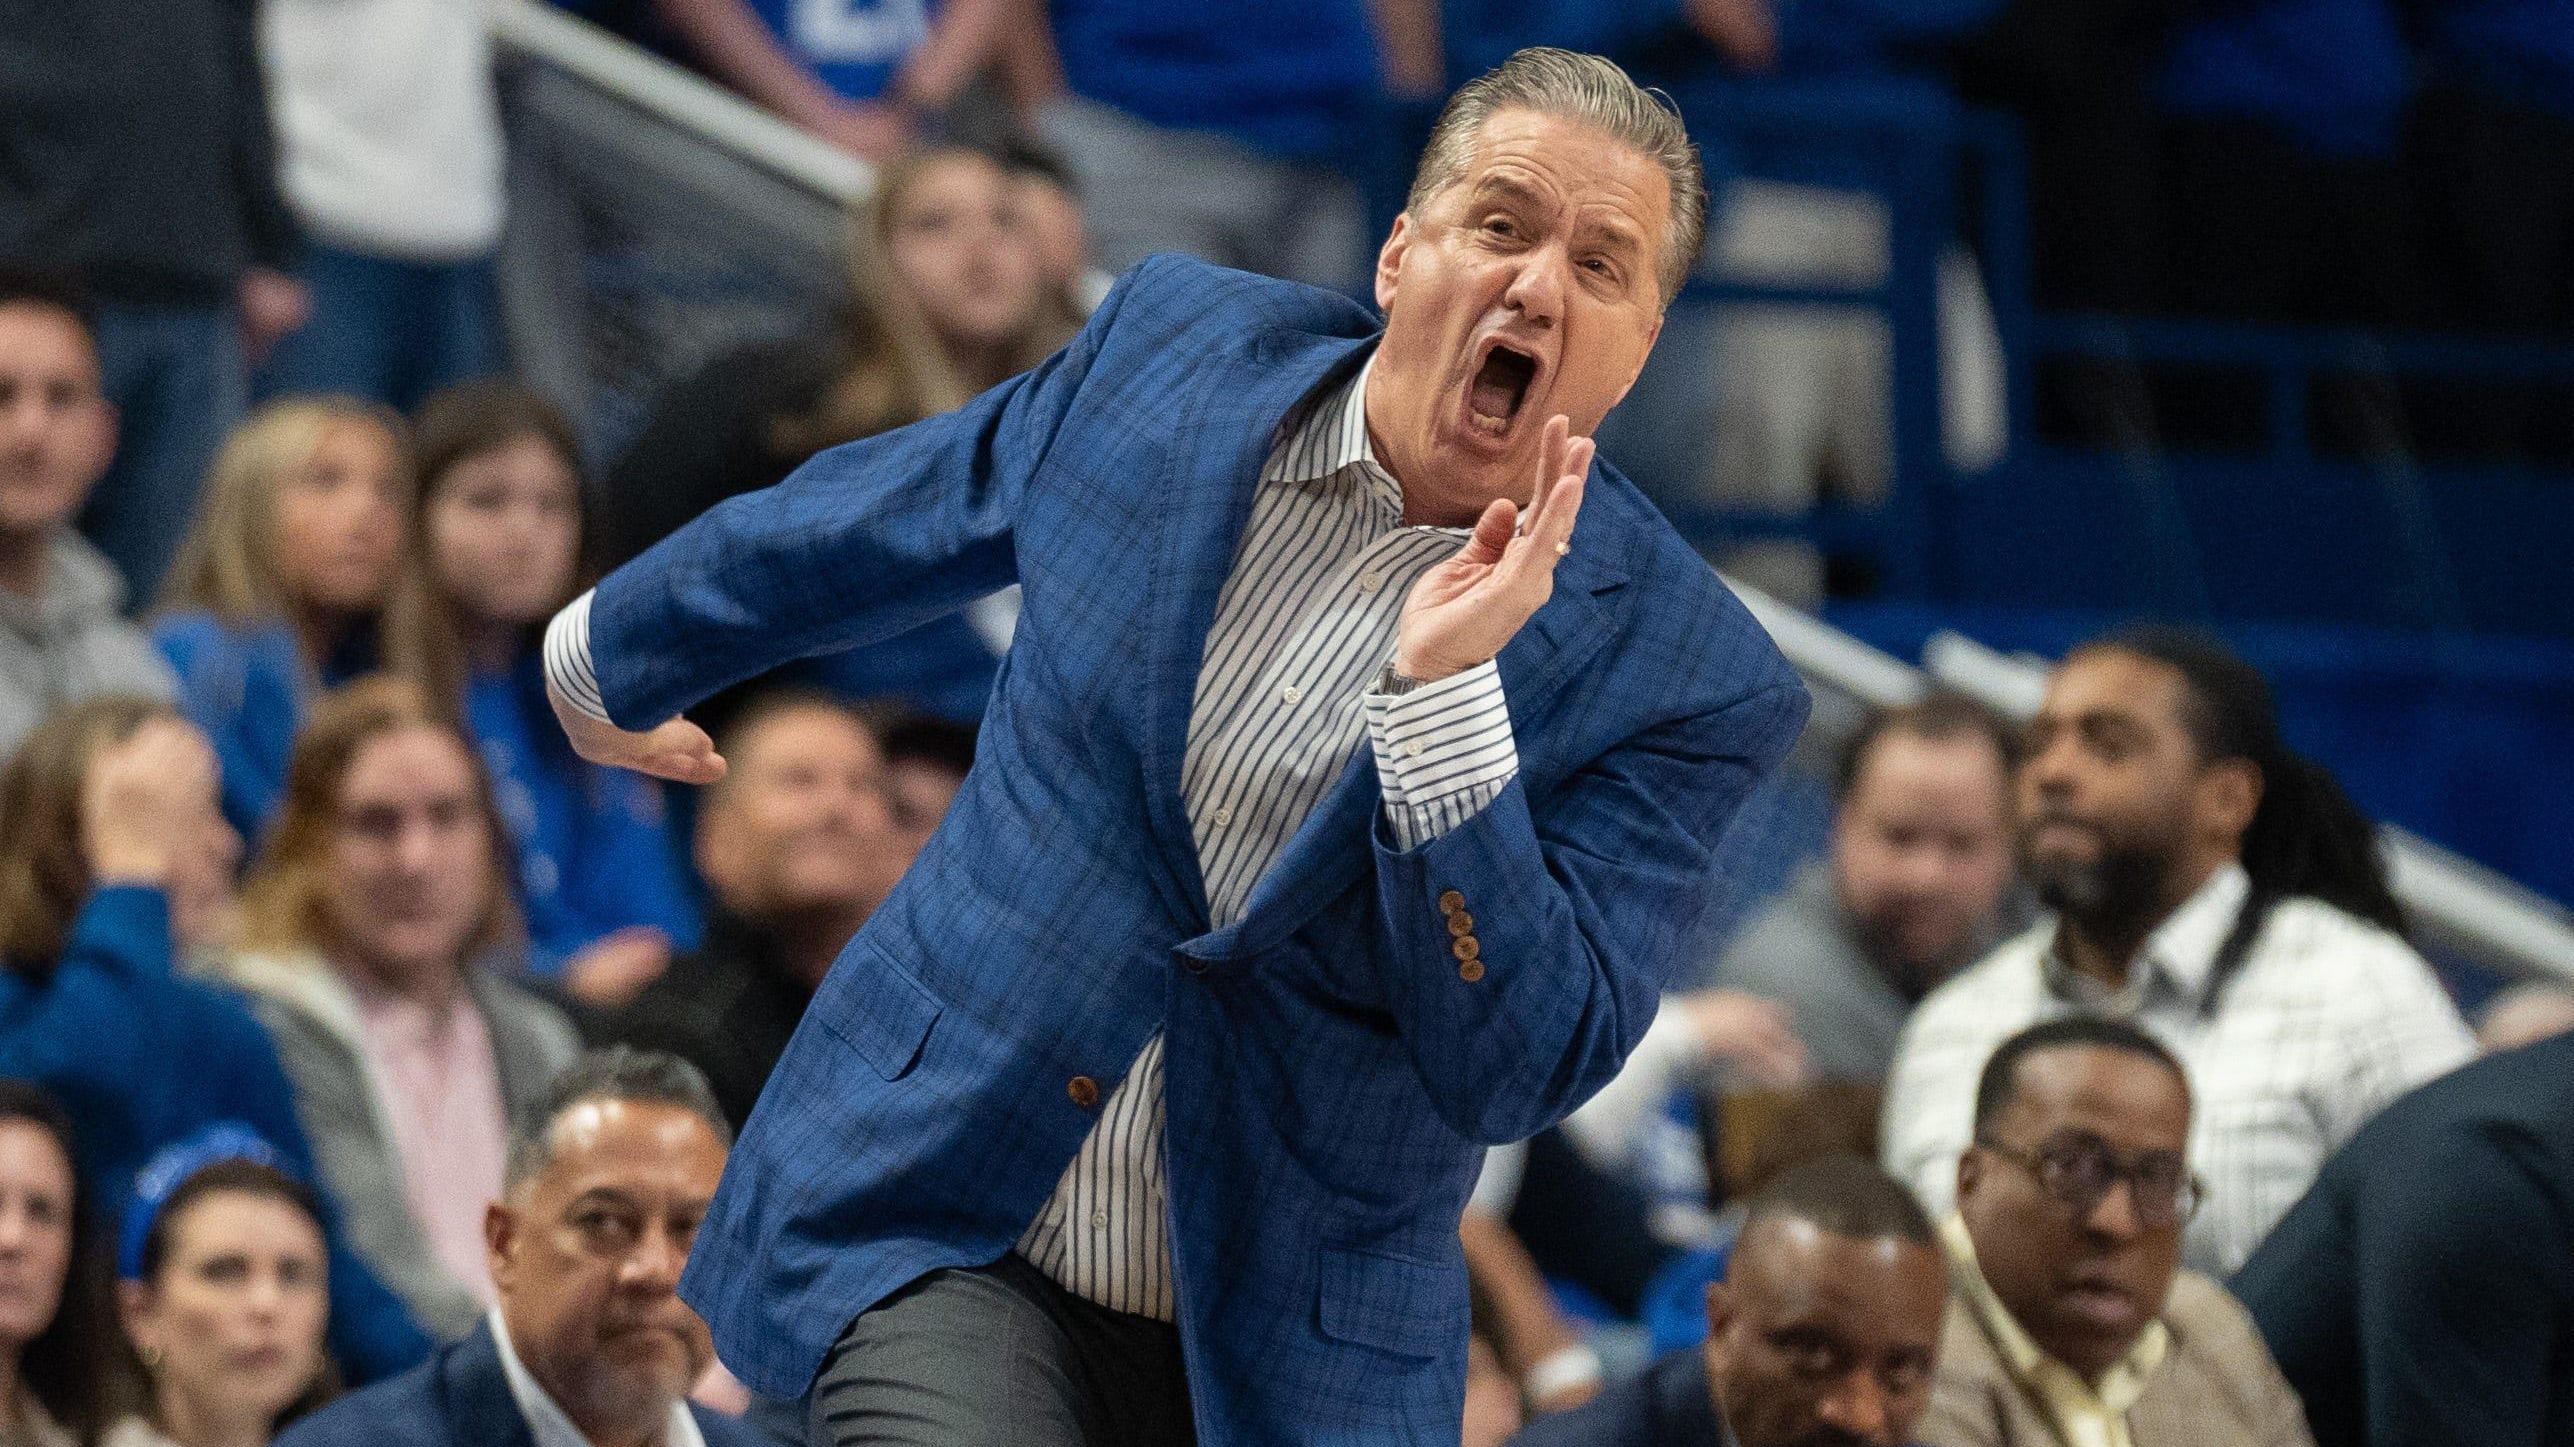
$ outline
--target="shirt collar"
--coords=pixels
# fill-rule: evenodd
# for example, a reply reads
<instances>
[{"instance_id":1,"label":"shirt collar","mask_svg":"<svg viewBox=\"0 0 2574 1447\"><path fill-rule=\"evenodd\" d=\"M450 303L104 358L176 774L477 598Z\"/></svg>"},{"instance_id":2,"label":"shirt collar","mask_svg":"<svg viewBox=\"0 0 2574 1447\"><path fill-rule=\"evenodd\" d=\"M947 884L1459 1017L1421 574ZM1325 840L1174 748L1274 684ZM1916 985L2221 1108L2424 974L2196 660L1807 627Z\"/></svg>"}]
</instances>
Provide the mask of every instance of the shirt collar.
<instances>
[{"instance_id":1,"label":"shirt collar","mask_svg":"<svg viewBox=\"0 0 2574 1447\"><path fill-rule=\"evenodd\" d=\"M2100 988L2065 965L2060 952L2051 943L2043 967L2051 992L2078 1003L2133 1007L2142 1003L2149 976L2160 974L2185 1001L2196 1003L2208 985L2217 954L2234 925L2249 892L2249 877L2238 861L2229 861L2216 871L2153 931L2139 950L2126 989L2107 1001L2086 999L2085 989L2096 992Z\"/></svg>"},{"instance_id":2,"label":"shirt collar","mask_svg":"<svg viewBox=\"0 0 2574 1447\"><path fill-rule=\"evenodd\" d=\"M1960 1214L1953 1211L1940 1222L1940 1235L1951 1266L1952 1280L1966 1306L1998 1351L2006 1370L2054 1409L2056 1404L2121 1418L2131 1409L2169 1350L2169 1331L2159 1318L2149 1322L2129 1349L2095 1384L2048 1354L2025 1331L1982 1275L1972 1238Z\"/></svg>"},{"instance_id":3,"label":"shirt collar","mask_svg":"<svg viewBox=\"0 0 2574 1447\"><path fill-rule=\"evenodd\" d=\"M523 1365L515 1351L501 1309L495 1305L487 1316L508 1389L537 1447L592 1447L587 1438ZM684 1400L672 1404L662 1447L705 1447L704 1439Z\"/></svg>"},{"instance_id":4,"label":"shirt collar","mask_svg":"<svg viewBox=\"0 0 2574 1447\"><path fill-rule=\"evenodd\" d=\"M1402 505L1401 485L1377 460L1368 431L1365 409L1366 386L1377 356L1372 348L1367 360L1349 381L1322 395L1291 426L1264 466L1263 481L1295 486L1317 484L1355 466L1372 501L1400 516Z\"/></svg>"}]
</instances>

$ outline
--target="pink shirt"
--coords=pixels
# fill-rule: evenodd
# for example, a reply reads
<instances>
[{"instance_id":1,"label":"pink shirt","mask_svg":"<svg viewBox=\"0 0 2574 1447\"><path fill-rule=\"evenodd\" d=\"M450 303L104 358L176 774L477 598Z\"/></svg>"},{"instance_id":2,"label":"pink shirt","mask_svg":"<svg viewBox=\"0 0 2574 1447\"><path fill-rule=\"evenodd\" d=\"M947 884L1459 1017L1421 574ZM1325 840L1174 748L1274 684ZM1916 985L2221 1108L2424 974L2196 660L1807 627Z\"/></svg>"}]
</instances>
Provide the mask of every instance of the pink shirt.
<instances>
[{"instance_id":1,"label":"pink shirt","mask_svg":"<svg viewBox=\"0 0 2574 1447\"><path fill-rule=\"evenodd\" d=\"M493 1300L482 1227L487 1205L501 1193L507 1145L507 1122L495 1056L486 1023L467 995L459 991L451 1007L439 1010L413 999L384 992L352 979L362 1018L368 1066L393 1129L408 1200L437 1259L486 1306Z\"/></svg>"}]
</instances>

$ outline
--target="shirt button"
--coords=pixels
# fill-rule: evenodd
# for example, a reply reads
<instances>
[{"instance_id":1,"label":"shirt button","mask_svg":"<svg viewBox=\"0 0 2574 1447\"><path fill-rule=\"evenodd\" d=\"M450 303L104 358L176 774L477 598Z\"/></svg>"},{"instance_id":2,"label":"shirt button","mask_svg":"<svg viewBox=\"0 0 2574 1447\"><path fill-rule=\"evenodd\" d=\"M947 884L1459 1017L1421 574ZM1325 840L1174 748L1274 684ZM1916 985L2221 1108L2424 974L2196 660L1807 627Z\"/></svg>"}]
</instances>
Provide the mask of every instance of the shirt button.
<instances>
[{"instance_id":1,"label":"shirt button","mask_svg":"<svg viewBox=\"0 0 2574 1447\"><path fill-rule=\"evenodd\" d=\"M1460 964L1458 972L1461 981L1470 984L1477 983L1485 976L1486 967L1480 958L1465 960Z\"/></svg>"},{"instance_id":2,"label":"shirt button","mask_svg":"<svg viewBox=\"0 0 2574 1447\"><path fill-rule=\"evenodd\" d=\"M1282 689L1280 697L1285 704L1292 706L1301 700L1303 693L1299 686L1289 685Z\"/></svg>"},{"instance_id":3,"label":"shirt button","mask_svg":"<svg viewBox=\"0 0 2574 1447\"><path fill-rule=\"evenodd\" d=\"M1095 1210L1090 1219L1093 1230L1104 1230L1108 1224L1108 1214L1103 1210Z\"/></svg>"},{"instance_id":4,"label":"shirt button","mask_svg":"<svg viewBox=\"0 0 2574 1447\"><path fill-rule=\"evenodd\" d=\"M1219 828L1227 827L1231 824L1233 816L1232 810L1228 807L1218 807L1213 816L1213 821Z\"/></svg>"},{"instance_id":5,"label":"shirt button","mask_svg":"<svg viewBox=\"0 0 2574 1447\"><path fill-rule=\"evenodd\" d=\"M1087 1076L1077 1075L1068 1082L1068 1096L1075 1105L1086 1110L1093 1108L1099 1101L1099 1088L1095 1080Z\"/></svg>"},{"instance_id":6,"label":"shirt button","mask_svg":"<svg viewBox=\"0 0 2574 1447\"><path fill-rule=\"evenodd\" d=\"M1357 581L1361 592L1373 594L1382 587L1384 579L1381 573L1371 571L1361 575Z\"/></svg>"},{"instance_id":7,"label":"shirt button","mask_svg":"<svg viewBox=\"0 0 2574 1447\"><path fill-rule=\"evenodd\" d=\"M1437 906L1444 914L1454 914L1464 909L1465 902L1461 893L1453 888L1442 892L1437 899Z\"/></svg>"},{"instance_id":8,"label":"shirt button","mask_svg":"<svg viewBox=\"0 0 2574 1447\"><path fill-rule=\"evenodd\" d=\"M1400 751L1403 757L1417 759L1423 754L1423 747L1417 740L1403 744Z\"/></svg>"}]
</instances>

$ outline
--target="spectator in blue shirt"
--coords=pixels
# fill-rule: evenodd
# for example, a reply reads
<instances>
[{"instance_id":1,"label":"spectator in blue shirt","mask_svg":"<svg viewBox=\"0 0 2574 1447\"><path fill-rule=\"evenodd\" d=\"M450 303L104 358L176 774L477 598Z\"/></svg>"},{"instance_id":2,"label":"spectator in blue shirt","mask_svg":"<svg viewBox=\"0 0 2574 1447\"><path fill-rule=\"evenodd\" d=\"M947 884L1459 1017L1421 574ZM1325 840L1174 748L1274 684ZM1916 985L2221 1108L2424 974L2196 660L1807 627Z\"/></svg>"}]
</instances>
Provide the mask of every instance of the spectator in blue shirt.
<instances>
[{"instance_id":1,"label":"spectator in blue shirt","mask_svg":"<svg viewBox=\"0 0 2574 1447\"><path fill-rule=\"evenodd\" d=\"M0 779L0 928L0 1075L33 1081L55 1095L72 1119L80 1176L105 1213L119 1213L144 1162L160 1149L219 1120L240 1120L274 1143L297 1172L309 1175L314 1164L272 1043L233 993L173 976L175 954L212 947L226 928L240 840L216 809L213 752L166 704L109 697L74 706L31 734ZM333 1211L324 1211L331 1238L331 1342L340 1363L360 1381L402 1370L426 1353L429 1344L404 1308L346 1248Z\"/></svg>"},{"instance_id":2,"label":"spectator in blue shirt","mask_svg":"<svg viewBox=\"0 0 2574 1447\"><path fill-rule=\"evenodd\" d=\"M283 792L288 758L311 696L372 669L377 655L377 619L400 557L411 462L405 423L388 409L344 399L300 399L260 408L225 444L164 596L153 636L179 676L181 711L211 740L222 762L223 813L242 837L256 841Z\"/></svg>"},{"instance_id":3,"label":"spectator in blue shirt","mask_svg":"<svg viewBox=\"0 0 2574 1447\"><path fill-rule=\"evenodd\" d=\"M541 397L514 383L476 381L433 397L420 413L410 548L386 621L386 652L396 669L421 680L452 708L481 753L516 857L511 872L529 936L529 969L541 977L561 976L569 993L593 1003L619 1004L698 939L698 911L672 842L659 785L649 778L587 764L572 753L545 700L541 651L542 624L583 585L581 562L589 531L579 446L569 422Z\"/></svg>"},{"instance_id":4,"label":"spectator in blue shirt","mask_svg":"<svg viewBox=\"0 0 2574 1447\"><path fill-rule=\"evenodd\" d=\"M710 74L803 129L868 161L887 161L918 136L923 121L944 112L982 69L1012 16L1011 0L654 0L658 17Z\"/></svg>"}]
</instances>

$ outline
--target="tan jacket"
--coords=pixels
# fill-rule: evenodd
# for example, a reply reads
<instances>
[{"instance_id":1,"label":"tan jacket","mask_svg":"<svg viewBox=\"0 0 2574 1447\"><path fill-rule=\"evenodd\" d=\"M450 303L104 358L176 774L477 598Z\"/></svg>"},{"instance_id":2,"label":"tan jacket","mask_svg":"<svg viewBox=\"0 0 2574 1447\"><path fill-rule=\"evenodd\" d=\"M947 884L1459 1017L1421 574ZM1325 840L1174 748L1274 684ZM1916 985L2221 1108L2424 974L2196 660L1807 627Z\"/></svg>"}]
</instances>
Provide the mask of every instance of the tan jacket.
<instances>
[{"instance_id":1,"label":"tan jacket","mask_svg":"<svg viewBox=\"0 0 2574 1447\"><path fill-rule=\"evenodd\" d=\"M2125 1418L2136 1447L2313 1447L2300 1402L2278 1370L2245 1310L2215 1281L2186 1269L2177 1274L2162 1319L2169 1333L2169 1346ZM2062 1440L2034 1396L2015 1379L1995 1343L1958 1292L1952 1292L1930 1407L1914 1436L1929 1447L2063 1447Z\"/></svg>"}]
</instances>

